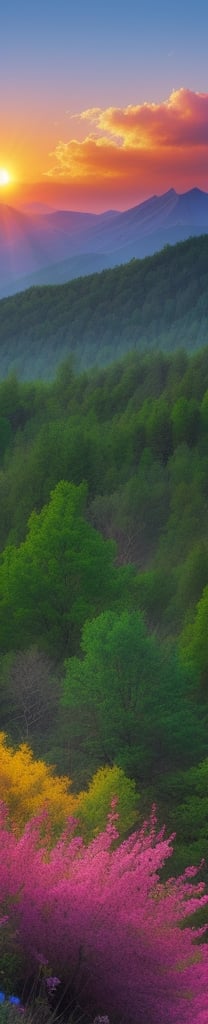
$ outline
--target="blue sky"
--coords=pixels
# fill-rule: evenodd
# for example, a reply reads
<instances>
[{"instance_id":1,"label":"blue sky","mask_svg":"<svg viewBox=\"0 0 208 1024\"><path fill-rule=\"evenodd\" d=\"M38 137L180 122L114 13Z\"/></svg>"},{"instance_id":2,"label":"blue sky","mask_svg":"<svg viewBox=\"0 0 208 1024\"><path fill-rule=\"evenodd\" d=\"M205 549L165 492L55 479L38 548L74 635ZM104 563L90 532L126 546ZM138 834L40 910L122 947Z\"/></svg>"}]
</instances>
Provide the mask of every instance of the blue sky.
<instances>
[{"instance_id":1,"label":"blue sky","mask_svg":"<svg viewBox=\"0 0 208 1024\"><path fill-rule=\"evenodd\" d=\"M130 103L153 99L162 99L174 88L183 86L202 91L207 91L208 5L203 2L196 3L178 0L172 5L162 0L142 2L131 0L124 5L114 0L106 0L102 4L93 0L55 0L37 0L33 6L24 0L11 0L1 13L0 25L1 43L0 73L5 104L15 90L23 103L26 83L31 100L38 104L41 91L48 94L49 107L56 96L61 105L70 100L76 101L81 110L86 98L87 104Z\"/></svg>"}]
</instances>

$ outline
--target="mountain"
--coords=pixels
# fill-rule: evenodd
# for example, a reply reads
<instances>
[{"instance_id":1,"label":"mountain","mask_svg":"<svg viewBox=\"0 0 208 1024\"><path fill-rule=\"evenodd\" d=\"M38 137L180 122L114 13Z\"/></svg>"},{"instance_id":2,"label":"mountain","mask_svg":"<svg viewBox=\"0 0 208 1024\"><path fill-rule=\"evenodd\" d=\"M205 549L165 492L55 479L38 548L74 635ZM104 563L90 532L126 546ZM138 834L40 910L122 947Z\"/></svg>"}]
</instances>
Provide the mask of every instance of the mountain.
<instances>
[{"instance_id":1,"label":"mountain","mask_svg":"<svg viewBox=\"0 0 208 1024\"><path fill-rule=\"evenodd\" d=\"M208 234L166 248L159 253L141 260L134 259L127 264L74 280L62 285L32 288L0 301L0 378L14 369L25 379L43 378L50 379L62 361L72 355L77 369L82 370L94 365L103 366L114 361L130 350L171 352L183 348L192 351L207 345L208 333Z\"/></svg>"},{"instance_id":2,"label":"mountain","mask_svg":"<svg viewBox=\"0 0 208 1024\"><path fill-rule=\"evenodd\" d=\"M51 213L55 211L55 207L45 203L35 201L31 202L27 201L29 202L22 203L19 208L21 212L28 214L28 215L41 214Z\"/></svg>"},{"instance_id":3,"label":"mountain","mask_svg":"<svg viewBox=\"0 0 208 1024\"><path fill-rule=\"evenodd\" d=\"M66 260L41 268L34 273L25 275L20 278L14 279L7 285L6 294L7 297L38 286L53 285L64 284L76 278L85 277L95 273L98 273L105 269L115 267L115 261L111 254L95 253L88 253L72 257ZM0 299L5 297L5 292L3 287L0 291Z\"/></svg>"},{"instance_id":4,"label":"mountain","mask_svg":"<svg viewBox=\"0 0 208 1024\"><path fill-rule=\"evenodd\" d=\"M152 254L168 244L172 245L189 237L208 232L208 194L197 188L183 194L177 194L173 188L161 196L154 196L142 203L124 212L110 211L100 214L87 213L65 210L55 210L35 204L17 210L8 206L0 205L0 296L11 294L31 285L64 282L77 276L98 271L108 266L112 267L126 262L134 257L141 258Z\"/></svg>"}]
</instances>

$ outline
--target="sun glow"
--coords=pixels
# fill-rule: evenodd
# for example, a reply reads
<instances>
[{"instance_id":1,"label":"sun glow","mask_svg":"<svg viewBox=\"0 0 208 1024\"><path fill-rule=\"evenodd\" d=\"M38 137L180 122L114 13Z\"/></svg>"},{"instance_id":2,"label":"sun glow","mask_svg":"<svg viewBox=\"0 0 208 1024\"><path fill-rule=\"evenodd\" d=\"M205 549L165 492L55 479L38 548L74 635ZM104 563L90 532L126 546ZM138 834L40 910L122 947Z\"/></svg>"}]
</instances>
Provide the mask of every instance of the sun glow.
<instances>
[{"instance_id":1,"label":"sun glow","mask_svg":"<svg viewBox=\"0 0 208 1024\"><path fill-rule=\"evenodd\" d=\"M0 186L5 186L9 185L10 181L10 175L7 169L5 168L0 168Z\"/></svg>"}]
</instances>

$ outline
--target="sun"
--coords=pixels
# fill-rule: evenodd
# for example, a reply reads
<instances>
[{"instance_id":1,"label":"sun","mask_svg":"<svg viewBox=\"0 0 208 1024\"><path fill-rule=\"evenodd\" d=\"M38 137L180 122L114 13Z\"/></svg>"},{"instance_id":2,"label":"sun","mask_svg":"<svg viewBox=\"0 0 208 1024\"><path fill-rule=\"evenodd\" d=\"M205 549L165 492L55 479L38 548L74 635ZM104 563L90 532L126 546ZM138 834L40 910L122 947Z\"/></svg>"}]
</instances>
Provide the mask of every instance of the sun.
<instances>
[{"instance_id":1,"label":"sun","mask_svg":"<svg viewBox=\"0 0 208 1024\"><path fill-rule=\"evenodd\" d=\"M0 167L0 186L5 186L9 184L10 182L10 175L7 169L2 167Z\"/></svg>"}]
</instances>

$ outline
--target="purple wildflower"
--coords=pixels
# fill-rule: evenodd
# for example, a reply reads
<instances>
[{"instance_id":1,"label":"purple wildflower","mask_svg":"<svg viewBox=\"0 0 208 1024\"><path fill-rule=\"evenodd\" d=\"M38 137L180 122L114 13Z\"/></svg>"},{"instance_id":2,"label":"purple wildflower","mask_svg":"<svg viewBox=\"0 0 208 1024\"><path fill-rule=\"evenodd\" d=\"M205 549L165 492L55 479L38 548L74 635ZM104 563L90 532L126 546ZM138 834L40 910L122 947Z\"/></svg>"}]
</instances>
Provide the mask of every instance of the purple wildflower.
<instances>
[{"instance_id":1,"label":"purple wildflower","mask_svg":"<svg viewBox=\"0 0 208 1024\"><path fill-rule=\"evenodd\" d=\"M46 980L46 984L49 991L49 992L53 993L56 989L56 988L60 983L60 979L56 977L48 977Z\"/></svg>"}]
</instances>

